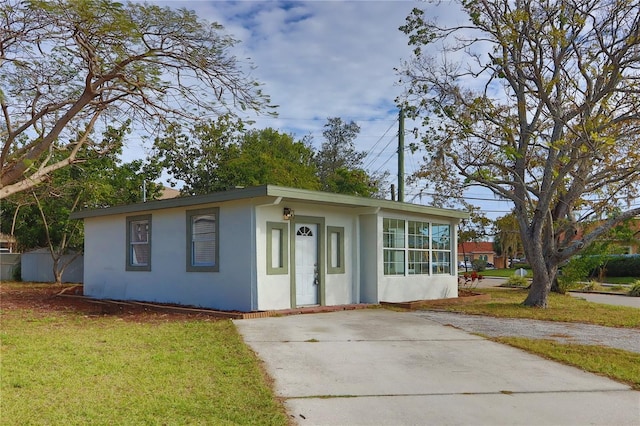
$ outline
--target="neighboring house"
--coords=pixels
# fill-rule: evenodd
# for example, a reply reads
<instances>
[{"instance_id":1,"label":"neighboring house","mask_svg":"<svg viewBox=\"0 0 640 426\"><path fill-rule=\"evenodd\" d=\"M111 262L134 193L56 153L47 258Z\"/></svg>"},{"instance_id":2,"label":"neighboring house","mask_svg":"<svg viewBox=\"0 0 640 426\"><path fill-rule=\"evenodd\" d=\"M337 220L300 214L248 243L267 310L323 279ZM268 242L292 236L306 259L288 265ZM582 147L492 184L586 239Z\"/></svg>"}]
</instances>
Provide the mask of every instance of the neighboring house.
<instances>
[{"instance_id":1,"label":"neighboring house","mask_svg":"<svg viewBox=\"0 0 640 426\"><path fill-rule=\"evenodd\" d=\"M179 196L180 196L180 191L175 189L164 186L160 189L160 194L158 198L159 200L175 198Z\"/></svg>"},{"instance_id":2,"label":"neighboring house","mask_svg":"<svg viewBox=\"0 0 640 426\"><path fill-rule=\"evenodd\" d=\"M0 253L13 253L15 252L16 244L16 238L10 235L0 233Z\"/></svg>"},{"instance_id":3,"label":"neighboring house","mask_svg":"<svg viewBox=\"0 0 640 426\"><path fill-rule=\"evenodd\" d=\"M616 247L615 254L640 254L640 217L630 219L626 224L620 226L628 226L631 235L629 240L619 240L613 239L608 235L600 238L595 241L602 242L609 242ZM579 240L583 238L583 229L579 227L573 240ZM598 221L586 225L587 230L589 230L600 225L602 221Z\"/></svg>"},{"instance_id":4,"label":"neighboring house","mask_svg":"<svg viewBox=\"0 0 640 426\"><path fill-rule=\"evenodd\" d=\"M496 258L496 254L494 250L492 242L465 242L458 245L458 263L465 262L472 262L478 259L483 260L488 263L495 264Z\"/></svg>"},{"instance_id":5,"label":"neighboring house","mask_svg":"<svg viewBox=\"0 0 640 426\"><path fill-rule=\"evenodd\" d=\"M84 294L91 297L171 303L245 312L284 309L308 305L338 305L360 303L394 302L457 297L457 242L456 225L467 213L412 204L265 185L198 196L178 198L74 213L71 218L84 220L85 230Z\"/></svg>"}]
</instances>

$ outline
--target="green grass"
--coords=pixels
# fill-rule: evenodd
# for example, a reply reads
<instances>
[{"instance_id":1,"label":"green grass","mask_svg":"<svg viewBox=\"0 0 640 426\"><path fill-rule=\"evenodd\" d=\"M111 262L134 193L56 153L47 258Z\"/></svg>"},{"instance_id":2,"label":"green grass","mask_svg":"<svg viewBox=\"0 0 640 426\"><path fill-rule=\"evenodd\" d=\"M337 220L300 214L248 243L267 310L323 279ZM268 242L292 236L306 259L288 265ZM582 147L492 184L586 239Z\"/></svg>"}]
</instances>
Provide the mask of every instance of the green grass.
<instances>
[{"instance_id":1,"label":"green grass","mask_svg":"<svg viewBox=\"0 0 640 426\"><path fill-rule=\"evenodd\" d=\"M500 277L507 278L515 274L516 269L488 269L479 273L480 275L488 277ZM530 279L532 275L531 269L527 269ZM464 274L464 270L459 269L459 274ZM469 274L473 271L469 271L467 273Z\"/></svg>"},{"instance_id":2,"label":"green grass","mask_svg":"<svg viewBox=\"0 0 640 426\"><path fill-rule=\"evenodd\" d=\"M516 269L488 269L479 273L483 276L490 277L498 277L507 278L515 274ZM605 277L604 282L611 284L631 284L636 280L640 279L639 277ZM531 269L526 269L528 273L528 278L532 278L532 273ZM459 268L459 275L465 274L463 268ZM470 274L472 271L467 272Z\"/></svg>"},{"instance_id":3,"label":"green grass","mask_svg":"<svg viewBox=\"0 0 640 426\"><path fill-rule=\"evenodd\" d=\"M150 424L235 424L286 425L289 420L274 395L256 357L245 345L231 322L212 320L160 321L140 323L126 321L116 317L87 317L79 314L59 313L44 314L6 309L2 314L0 335L1 375L0 382L2 425L54 424L77 425Z\"/></svg>"},{"instance_id":4,"label":"green grass","mask_svg":"<svg viewBox=\"0 0 640 426\"><path fill-rule=\"evenodd\" d=\"M576 322L615 327L640 328L640 315L638 308L593 303L567 295L551 293L548 299L548 308L544 309L525 307L522 303L526 298L528 290L522 289L482 288L473 291L491 294L490 300L472 302L456 305L440 305L437 309L497 317L514 318L524 318L553 321Z\"/></svg>"},{"instance_id":5,"label":"green grass","mask_svg":"<svg viewBox=\"0 0 640 426\"><path fill-rule=\"evenodd\" d=\"M631 284L635 282L636 280L640 280L640 277L607 277L603 280L607 283L612 284Z\"/></svg>"},{"instance_id":6,"label":"green grass","mask_svg":"<svg viewBox=\"0 0 640 426\"><path fill-rule=\"evenodd\" d=\"M507 344L542 356L549 359L577 367L583 370L608 377L628 384L636 390L640 390L640 354L618 349L597 346L570 344L563 344L548 340L542 340L513 337L501 337L490 339L498 342Z\"/></svg>"},{"instance_id":7,"label":"green grass","mask_svg":"<svg viewBox=\"0 0 640 426\"><path fill-rule=\"evenodd\" d=\"M640 314L637 308L592 303L566 295L551 293L548 300L550 307L543 309L526 307L522 304L529 290L520 289L482 288L473 291L491 294L491 300L470 302L465 304L439 306L437 309L505 318L522 318L552 321L575 322L615 327L640 328ZM554 341L514 337L489 338L498 342L511 345L556 361L575 366L587 371L598 374L629 384L635 389L640 390L640 354L607 347L585 345L563 344Z\"/></svg>"}]
</instances>

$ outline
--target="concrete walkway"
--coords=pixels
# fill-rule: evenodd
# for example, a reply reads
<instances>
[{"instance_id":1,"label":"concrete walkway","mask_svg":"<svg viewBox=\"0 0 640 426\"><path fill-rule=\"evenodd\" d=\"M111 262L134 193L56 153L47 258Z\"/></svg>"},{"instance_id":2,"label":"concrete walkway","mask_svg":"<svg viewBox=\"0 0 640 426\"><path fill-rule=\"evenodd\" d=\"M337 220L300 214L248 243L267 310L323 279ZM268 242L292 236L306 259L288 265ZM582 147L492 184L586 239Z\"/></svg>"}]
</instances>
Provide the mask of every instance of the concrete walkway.
<instances>
[{"instance_id":1,"label":"concrete walkway","mask_svg":"<svg viewBox=\"0 0 640 426\"><path fill-rule=\"evenodd\" d=\"M304 425L422 425L640 425L640 394L625 385L523 352L438 323L425 317L422 312L396 312L380 309L359 310L234 321L246 341L264 362L267 370L274 379L277 396L283 398L288 412L296 423Z\"/></svg>"}]
</instances>

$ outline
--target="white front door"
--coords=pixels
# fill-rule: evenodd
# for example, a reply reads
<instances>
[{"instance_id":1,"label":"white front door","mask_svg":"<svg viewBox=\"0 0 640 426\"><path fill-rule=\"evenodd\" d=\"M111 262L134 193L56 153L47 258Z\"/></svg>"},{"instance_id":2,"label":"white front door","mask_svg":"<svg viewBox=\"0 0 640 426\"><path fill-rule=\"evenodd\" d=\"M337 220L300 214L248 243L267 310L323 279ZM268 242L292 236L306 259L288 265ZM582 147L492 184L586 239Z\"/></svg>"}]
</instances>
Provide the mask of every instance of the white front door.
<instances>
[{"instance_id":1,"label":"white front door","mask_svg":"<svg viewBox=\"0 0 640 426\"><path fill-rule=\"evenodd\" d=\"M305 305L314 305L318 304L319 283L318 256L318 224L312 224L298 223L295 227L295 273L296 303L298 306Z\"/></svg>"}]
</instances>

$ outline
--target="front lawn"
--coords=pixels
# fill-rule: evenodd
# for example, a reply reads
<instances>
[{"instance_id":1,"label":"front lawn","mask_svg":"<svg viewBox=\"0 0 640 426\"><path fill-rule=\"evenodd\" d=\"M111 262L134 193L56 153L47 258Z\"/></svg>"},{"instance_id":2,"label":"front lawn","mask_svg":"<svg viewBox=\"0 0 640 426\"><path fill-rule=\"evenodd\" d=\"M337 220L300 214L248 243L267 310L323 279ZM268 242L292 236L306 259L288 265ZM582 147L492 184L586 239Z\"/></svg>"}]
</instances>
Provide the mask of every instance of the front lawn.
<instances>
[{"instance_id":1,"label":"front lawn","mask_svg":"<svg viewBox=\"0 0 640 426\"><path fill-rule=\"evenodd\" d=\"M282 407L275 397L255 355L242 341L232 322L226 320L198 319L168 320L161 315L148 315L144 321L108 315L88 315L82 312L70 312L16 309L2 307L0 333L1 377L0 382L2 425L47 424L72 425L195 424L228 425L235 424L285 425L289 422Z\"/></svg>"},{"instance_id":2,"label":"front lawn","mask_svg":"<svg viewBox=\"0 0 640 426\"><path fill-rule=\"evenodd\" d=\"M591 303L565 294L550 293L548 301L549 307L544 309L525 307L522 303L526 297L529 290L523 289L478 288L473 291L492 295L490 300L478 301L463 304L438 306L438 309L497 317L516 318L527 318L541 320L573 322L593 324L614 327L640 328L640 314L638 308Z\"/></svg>"}]
</instances>

